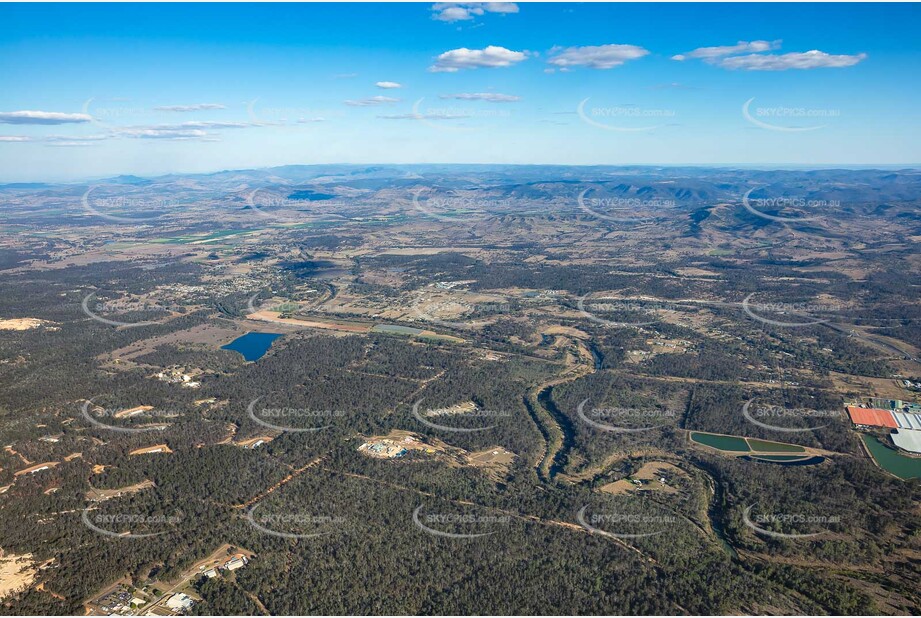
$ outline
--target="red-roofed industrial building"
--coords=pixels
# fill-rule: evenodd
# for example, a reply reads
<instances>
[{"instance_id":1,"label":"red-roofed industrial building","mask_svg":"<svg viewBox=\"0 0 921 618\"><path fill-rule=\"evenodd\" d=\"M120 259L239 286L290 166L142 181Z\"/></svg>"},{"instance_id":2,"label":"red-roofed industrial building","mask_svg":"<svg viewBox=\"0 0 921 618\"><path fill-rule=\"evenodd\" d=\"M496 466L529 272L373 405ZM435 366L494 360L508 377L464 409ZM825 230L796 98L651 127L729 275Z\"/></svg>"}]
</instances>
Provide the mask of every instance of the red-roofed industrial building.
<instances>
[{"instance_id":1,"label":"red-roofed industrial building","mask_svg":"<svg viewBox=\"0 0 921 618\"><path fill-rule=\"evenodd\" d=\"M855 426L870 427L875 427L898 428L896 420L891 412L887 410L868 408L863 408L851 406L847 406L847 411L852 422Z\"/></svg>"}]
</instances>

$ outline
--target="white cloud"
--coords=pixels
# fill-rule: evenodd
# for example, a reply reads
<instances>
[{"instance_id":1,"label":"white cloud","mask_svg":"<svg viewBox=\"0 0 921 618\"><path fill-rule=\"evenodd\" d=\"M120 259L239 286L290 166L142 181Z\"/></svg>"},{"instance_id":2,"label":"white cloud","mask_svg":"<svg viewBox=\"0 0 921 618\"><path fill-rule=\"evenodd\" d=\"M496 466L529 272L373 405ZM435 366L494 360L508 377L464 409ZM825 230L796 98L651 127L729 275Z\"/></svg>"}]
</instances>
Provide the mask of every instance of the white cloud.
<instances>
[{"instance_id":1,"label":"white cloud","mask_svg":"<svg viewBox=\"0 0 921 618\"><path fill-rule=\"evenodd\" d=\"M455 6L451 6L442 9L440 12L433 16L432 18L440 21L451 22L467 20L472 20L475 15L482 15L483 11L480 9L471 9Z\"/></svg>"},{"instance_id":2,"label":"white cloud","mask_svg":"<svg viewBox=\"0 0 921 618\"><path fill-rule=\"evenodd\" d=\"M159 111L184 112L207 110L221 110L226 109L226 106L222 104L210 103L198 103L200 104L184 105L172 105L155 107L154 110Z\"/></svg>"},{"instance_id":3,"label":"white cloud","mask_svg":"<svg viewBox=\"0 0 921 618\"><path fill-rule=\"evenodd\" d=\"M627 61L637 59L649 54L649 51L639 46L618 44L610 44L606 45L562 48L556 47L550 50L551 57L547 62L561 68L560 70L575 66L584 66L595 69L608 69L623 65Z\"/></svg>"},{"instance_id":4,"label":"white cloud","mask_svg":"<svg viewBox=\"0 0 921 618\"><path fill-rule=\"evenodd\" d=\"M414 113L391 115L379 115L378 118L392 120L448 120L469 118L470 114L443 112L434 112L430 113Z\"/></svg>"},{"instance_id":5,"label":"white cloud","mask_svg":"<svg viewBox=\"0 0 921 618\"><path fill-rule=\"evenodd\" d=\"M487 12L509 14L519 13L519 8L515 2L488 2L483 4L484 8Z\"/></svg>"},{"instance_id":6,"label":"white cloud","mask_svg":"<svg viewBox=\"0 0 921 618\"><path fill-rule=\"evenodd\" d=\"M297 123L301 124L314 123L325 122L325 118L321 117L316 117L314 118L301 118L297 120Z\"/></svg>"},{"instance_id":7,"label":"white cloud","mask_svg":"<svg viewBox=\"0 0 921 618\"><path fill-rule=\"evenodd\" d=\"M206 131L214 129L236 129L259 126L251 123L235 122L203 121L189 121L177 124L164 124L145 126L138 126L122 127L117 129L113 135L122 137L148 139L174 139L178 140L201 139L212 139L216 137Z\"/></svg>"},{"instance_id":8,"label":"white cloud","mask_svg":"<svg viewBox=\"0 0 921 618\"><path fill-rule=\"evenodd\" d=\"M518 96L496 93L459 93L455 94L440 95L440 99L474 100L479 100L493 102L516 102L522 98Z\"/></svg>"},{"instance_id":9,"label":"white cloud","mask_svg":"<svg viewBox=\"0 0 921 618\"><path fill-rule=\"evenodd\" d=\"M456 72L462 69L508 67L527 59L527 52L514 51L498 46L488 46L481 50L462 48L447 51L437 57L434 65L428 69L432 72Z\"/></svg>"},{"instance_id":10,"label":"white cloud","mask_svg":"<svg viewBox=\"0 0 921 618\"><path fill-rule=\"evenodd\" d=\"M75 141L56 141L47 143L46 146L55 147L83 147L95 145L93 141L73 140Z\"/></svg>"},{"instance_id":11,"label":"white cloud","mask_svg":"<svg viewBox=\"0 0 921 618\"><path fill-rule=\"evenodd\" d=\"M653 90L694 90L698 88L677 82L670 82L672 83L660 84L649 87Z\"/></svg>"},{"instance_id":12,"label":"white cloud","mask_svg":"<svg viewBox=\"0 0 921 618\"><path fill-rule=\"evenodd\" d=\"M0 112L0 123L9 124L27 124L50 125L78 123L88 122L93 119L90 115L81 113L72 114L66 113L38 111L30 111L26 111L4 112Z\"/></svg>"},{"instance_id":13,"label":"white cloud","mask_svg":"<svg viewBox=\"0 0 921 618\"><path fill-rule=\"evenodd\" d=\"M189 121L174 125L159 125L155 128L195 129L230 129L251 127L256 125L245 122L200 121Z\"/></svg>"},{"instance_id":14,"label":"white cloud","mask_svg":"<svg viewBox=\"0 0 921 618\"><path fill-rule=\"evenodd\" d=\"M673 56L672 60L700 59L706 62L728 69L778 71L792 69L836 68L852 66L867 58L866 54L846 55L833 55L817 50L805 52L794 52L783 54L772 54L762 53L779 49L782 41L778 40L771 41L760 40L748 42L740 40L736 45L726 46L704 47Z\"/></svg>"},{"instance_id":15,"label":"white cloud","mask_svg":"<svg viewBox=\"0 0 921 618\"><path fill-rule=\"evenodd\" d=\"M47 146L73 146L90 145L94 142L105 140L109 137L105 135L74 136L52 135L41 138L34 139L28 136L4 136L0 135L0 143L44 142Z\"/></svg>"},{"instance_id":16,"label":"white cloud","mask_svg":"<svg viewBox=\"0 0 921 618\"><path fill-rule=\"evenodd\" d=\"M711 61L723 57L748 52L762 52L774 50L779 48L782 41L778 40L772 41L759 40L750 42L744 41L739 41L735 45L723 46L702 47L683 54L672 56L672 60L682 61L689 59L701 59L707 61Z\"/></svg>"},{"instance_id":17,"label":"white cloud","mask_svg":"<svg viewBox=\"0 0 921 618\"><path fill-rule=\"evenodd\" d=\"M853 55L832 55L816 50L805 52L794 52L783 54L772 54L762 55L754 54L725 58L719 62L719 66L730 69L776 71L792 69L838 68L853 66L868 57L865 53Z\"/></svg>"},{"instance_id":18,"label":"white cloud","mask_svg":"<svg viewBox=\"0 0 921 618\"><path fill-rule=\"evenodd\" d=\"M374 106L399 102L401 99L383 96L373 96L375 97L357 100L348 100L344 101L345 105L363 107L370 106Z\"/></svg>"},{"instance_id":19,"label":"white cloud","mask_svg":"<svg viewBox=\"0 0 921 618\"><path fill-rule=\"evenodd\" d=\"M102 141L110 138L110 135L99 135L77 136L51 135L44 138L44 141L53 142L71 142L78 141L82 142L97 141Z\"/></svg>"},{"instance_id":20,"label":"white cloud","mask_svg":"<svg viewBox=\"0 0 921 618\"><path fill-rule=\"evenodd\" d=\"M402 84L396 82L390 81L379 81L375 84L378 88L387 89L397 89L402 88Z\"/></svg>"},{"instance_id":21,"label":"white cloud","mask_svg":"<svg viewBox=\"0 0 921 618\"><path fill-rule=\"evenodd\" d=\"M430 9L434 12L433 19L450 23L458 21L467 21L472 20L477 16L481 16L487 13L499 13L506 14L519 12L519 7L514 2L441 2L433 5Z\"/></svg>"},{"instance_id":22,"label":"white cloud","mask_svg":"<svg viewBox=\"0 0 921 618\"><path fill-rule=\"evenodd\" d=\"M198 129L155 128L140 128L133 128L119 129L118 134L129 138L152 139L180 139L185 140L189 139L204 138L208 136L206 131Z\"/></svg>"}]
</instances>

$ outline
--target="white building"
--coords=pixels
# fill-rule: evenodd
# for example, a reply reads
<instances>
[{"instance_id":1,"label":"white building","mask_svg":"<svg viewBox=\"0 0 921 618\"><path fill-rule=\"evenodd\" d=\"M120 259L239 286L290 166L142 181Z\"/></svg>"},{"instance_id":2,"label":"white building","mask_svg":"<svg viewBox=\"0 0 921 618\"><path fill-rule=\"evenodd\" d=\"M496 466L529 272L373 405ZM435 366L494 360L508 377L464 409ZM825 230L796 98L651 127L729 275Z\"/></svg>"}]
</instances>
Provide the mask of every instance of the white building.
<instances>
[{"instance_id":1,"label":"white building","mask_svg":"<svg viewBox=\"0 0 921 618\"><path fill-rule=\"evenodd\" d=\"M235 557L224 564L224 568L229 571L233 571L245 566L245 562L239 557Z\"/></svg>"},{"instance_id":2,"label":"white building","mask_svg":"<svg viewBox=\"0 0 921 618\"><path fill-rule=\"evenodd\" d=\"M921 414L898 412L893 412L892 414L896 421L898 427L890 436L894 444L901 449L913 453L921 453Z\"/></svg>"},{"instance_id":3,"label":"white building","mask_svg":"<svg viewBox=\"0 0 921 618\"><path fill-rule=\"evenodd\" d=\"M890 436L894 444L901 449L913 453L917 453L921 454L921 431L909 429L899 429L894 431Z\"/></svg>"},{"instance_id":4,"label":"white building","mask_svg":"<svg viewBox=\"0 0 921 618\"><path fill-rule=\"evenodd\" d=\"M176 593L166 601L166 606L173 610L182 611L190 609L194 603L194 599L183 593Z\"/></svg>"}]
</instances>

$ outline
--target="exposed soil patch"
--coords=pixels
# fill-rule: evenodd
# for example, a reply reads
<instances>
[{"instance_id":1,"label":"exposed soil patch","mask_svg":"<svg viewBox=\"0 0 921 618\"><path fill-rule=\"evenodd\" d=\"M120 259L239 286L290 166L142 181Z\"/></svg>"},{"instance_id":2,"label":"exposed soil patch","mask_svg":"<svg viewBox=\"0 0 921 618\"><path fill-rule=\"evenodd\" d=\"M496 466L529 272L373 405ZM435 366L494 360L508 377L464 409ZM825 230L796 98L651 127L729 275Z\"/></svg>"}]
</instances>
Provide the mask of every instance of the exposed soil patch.
<instances>
[{"instance_id":1,"label":"exposed soil patch","mask_svg":"<svg viewBox=\"0 0 921 618\"><path fill-rule=\"evenodd\" d=\"M134 450L129 453L129 455L153 454L156 453L172 453L173 451L165 444L153 445L155 446L146 447Z\"/></svg>"},{"instance_id":2,"label":"exposed soil patch","mask_svg":"<svg viewBox=\"0 0 921 618\"><path fill-rule=\"evenodd\" d=\"M32 584L38 572L37 566L33 559L32 553L19 555L6 553L0 548L0 599L4 598L26 588Z\"/></svg>"}]
</instances>

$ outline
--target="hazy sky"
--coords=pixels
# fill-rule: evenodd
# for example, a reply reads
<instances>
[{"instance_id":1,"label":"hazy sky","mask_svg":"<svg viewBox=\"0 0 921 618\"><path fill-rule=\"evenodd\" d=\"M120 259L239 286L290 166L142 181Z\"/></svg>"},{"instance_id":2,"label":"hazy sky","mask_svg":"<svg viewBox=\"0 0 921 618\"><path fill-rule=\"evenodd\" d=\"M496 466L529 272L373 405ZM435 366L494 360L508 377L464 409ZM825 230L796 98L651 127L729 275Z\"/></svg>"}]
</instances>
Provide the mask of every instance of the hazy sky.
<instances>
[{"instance_id":1,"label":"hazy sky","mask_svg":"<svg viewBox=\"0 0 921 618\"><path fill-rule=\"evenodd\" d=\"M143 175L310 163L388 163L728 164L751 165L919 164L919 75L921 71L920 5L789 4L638 4L390 3L345 5L0 5L0 181L77 179L127 173Z\"/></svg>"}]
</instances>

